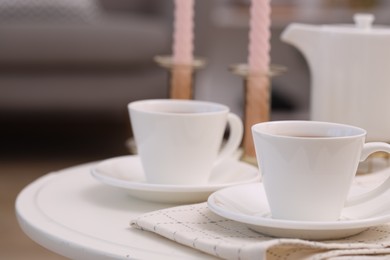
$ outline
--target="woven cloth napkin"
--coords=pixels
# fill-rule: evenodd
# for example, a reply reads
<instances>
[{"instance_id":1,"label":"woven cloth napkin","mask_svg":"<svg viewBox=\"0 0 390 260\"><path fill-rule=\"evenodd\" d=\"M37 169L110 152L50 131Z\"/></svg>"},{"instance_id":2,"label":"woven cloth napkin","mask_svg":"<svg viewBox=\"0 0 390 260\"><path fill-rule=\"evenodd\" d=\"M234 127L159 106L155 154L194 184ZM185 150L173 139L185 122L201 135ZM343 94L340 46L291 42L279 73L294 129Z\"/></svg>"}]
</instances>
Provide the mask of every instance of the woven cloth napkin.
<instances>
[{"instance_id":1,"label":"woven cloth napkin","mask_svg":"<svg viewBox=\"0 0 390 260\"><path fill-rule=\"evenodd\" d=\"M390 259L390 223L385 225L372 227L361 233L344 239L324 241L311 241L299 239L277 238L271 237L252 231L244 224L218 216L209 210L206 203L180 206L160 210L144 214L131 221L131 226L143 230L153 232L176 242L224 259L269 259L273 260L308 259L335 259L339 260L354 259ZM390 168L372 174L363 175L355 180L355 185L363 187L378 184L388 177Z\"/></svg>"},{"instance_id":2,"label":"woven cloth napkin","mask_svg":"<svg viewBox=\"0 0 390 260\"><path fill-rule=\"evenodd\" d=\"M218 216L209 210L206 203L180 206L156 211L144 214L131 221L131 226L143 230L150 231L182 244L224 259L281 259L285 260L294 259L354 259L354 255L358 259L381 259L390 259L390 225L386 225L373 227L357 235L340 240L326 241L310 241L298 239L272 238L250 230L246 225Z\"/></svg>"}]
</instances>

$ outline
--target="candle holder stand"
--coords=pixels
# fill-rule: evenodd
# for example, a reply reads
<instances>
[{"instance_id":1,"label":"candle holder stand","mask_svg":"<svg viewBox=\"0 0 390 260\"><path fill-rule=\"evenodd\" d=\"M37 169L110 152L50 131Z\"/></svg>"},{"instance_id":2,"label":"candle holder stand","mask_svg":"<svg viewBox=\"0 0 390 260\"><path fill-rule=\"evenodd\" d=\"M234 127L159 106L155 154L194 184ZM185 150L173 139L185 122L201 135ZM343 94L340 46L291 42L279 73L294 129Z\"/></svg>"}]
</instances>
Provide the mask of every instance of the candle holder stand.
<instances>
[{"instance_id":1,"label":"candle holder stand","mask_svg":"<svg viewBox=\"0 0 390 260\"><path fill-rule=\"evenodd\" d=\"M244 133L242 145L243 149L243 152L241 160L256 165L257 163L255 150L251 130L251 126L257 123L269 121L270 120L271 98L271 78L281 74L287 69L285 67L277 66L271 66L270 71L263 73L258 73L250 72L247 64L235 64L230 67L230 71L234 74L243 77L244 87Z\"/></svg>"},{"instance_id":2,"label":"candle holder stand","mask_svg":"<svg viewBox=\"0 0 390 260\"><path fill-rule=\"evenodd\" d=\"M154 59L157 64L164 68L168 70L169 74L168 80L169 82L169 97L172 99L193 99L194 95L194 89L193 91L194 81L194 76L196 70L204 67L206 63L204 59L199 58L195 58L191 64L175 64L171 56L156 56Z\"/></svg>"}]
</instances>

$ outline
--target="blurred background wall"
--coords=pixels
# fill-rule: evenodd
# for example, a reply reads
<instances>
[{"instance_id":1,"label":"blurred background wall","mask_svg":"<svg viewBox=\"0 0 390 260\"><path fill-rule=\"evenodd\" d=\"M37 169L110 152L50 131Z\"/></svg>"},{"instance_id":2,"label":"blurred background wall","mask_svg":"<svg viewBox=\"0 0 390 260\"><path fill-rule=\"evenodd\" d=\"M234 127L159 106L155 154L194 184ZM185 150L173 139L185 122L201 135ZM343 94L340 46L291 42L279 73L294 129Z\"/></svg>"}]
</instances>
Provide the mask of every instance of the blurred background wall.
<instances>
[{"instance_id":1,"label":"blurred background wall","mask_svg":"<svg viewBox=\"0 0 390 260\"><path fill-rule=\"evenodd\" d=\"M170 0L0 0L0 111L2 152L6 154L28 152L32 150L54 153L86 149L105 150L113 149L112 153L126 153L125 140L132 135L126 105L133 100L149 98L166 98L168 91L168 72L154 64L153 56L171 54L173 4ZM197 0L195 18L195 55L207 59L207 65L195 74L195 98L219 102L229 105L233 112L242 115L243 101L243 80L229 71L230 65L246 62L248 45L249 0ZM307 118L309 109L310 75L305 61L298 51L279 40L280 34L290 22L316 23L351 23L354 12L370 12L376 15L376 23L388 24L388 1L374 0L272 0L272 63L284 66L288 69L283 75L273 78L273 118Z\"/></svg>"}]
</instances>

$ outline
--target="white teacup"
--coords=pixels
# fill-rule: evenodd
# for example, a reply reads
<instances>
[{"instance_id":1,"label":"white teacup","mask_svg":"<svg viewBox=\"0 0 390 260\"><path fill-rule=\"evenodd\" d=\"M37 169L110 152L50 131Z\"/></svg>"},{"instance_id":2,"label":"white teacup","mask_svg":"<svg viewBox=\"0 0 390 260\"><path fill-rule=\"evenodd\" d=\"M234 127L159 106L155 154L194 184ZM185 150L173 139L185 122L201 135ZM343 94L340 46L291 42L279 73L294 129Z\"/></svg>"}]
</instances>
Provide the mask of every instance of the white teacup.
<instances>
[{"instance_id":1,"label":"white teacup","mask_svg":"<svg viewBox=\"0 0 390 260\"><path fill-rule=\"evenodd\" d=\"M369 192L353 198L347 198L351 186L358 167L359 161L363 161L371 154L378 151L390 152L390 144L379 142L365 144L366 130L357 127L333 123L309 121L275 121L256 124L252 126L252 130L258 163L262 173L264 186L273 218L280 219L303 221L334 221L338 219L343 208L370 200L390 188L390 178L377 188Z\"/></svg>"},{"instance_id":2,"label":"white teacup","mask_svg":"<svg viewBox=\"0 0 390 260\"><path fill-rule=\"evenodd\" d=\"M229 112L228 107L217 103L189 100L160 99L162 100L144 100L132 102L128 106L135 140L145 173L146 180L151 183L165 184L198 185L207 184L211 171L214 166L235 153L241 142L243 131L243 124L239 117ZM229 125L230 133L226 143L221 150L223 138L227 124Z\"/></svg>"}]
</instances>

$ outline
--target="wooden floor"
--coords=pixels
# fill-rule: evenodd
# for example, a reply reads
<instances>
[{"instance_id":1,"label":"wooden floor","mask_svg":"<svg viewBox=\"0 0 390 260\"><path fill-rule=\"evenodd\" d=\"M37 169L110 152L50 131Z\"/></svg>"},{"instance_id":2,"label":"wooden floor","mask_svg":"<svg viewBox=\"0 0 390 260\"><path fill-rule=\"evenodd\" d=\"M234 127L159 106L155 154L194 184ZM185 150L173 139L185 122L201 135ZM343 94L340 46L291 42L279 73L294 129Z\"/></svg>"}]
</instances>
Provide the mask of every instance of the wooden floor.
<instances>
[{"instance_id":1,"label":"wooden floor","mask_svg":"<svg viewBox=\"0 0 390 260\"><path fill-rule=\"evenodd\" d=\"M37 244L25 235L18 225L15 213L15 201L18 194L24 187L39 177L53 171L80 164L126 154L125 137L118 135L110 140L108 135L93 136L88 134L75 137L73 141L67 140L63 142L55 142L46 136L36 136L34 142L26 143L21 143L19 139L12 140L13 137L8 138L7 144L0 147L0 247L0 259L4 259L11 260L16 259L43 260L48 259L55 260L64 258L51 252Z\"/></svg>"}]
</instances>

